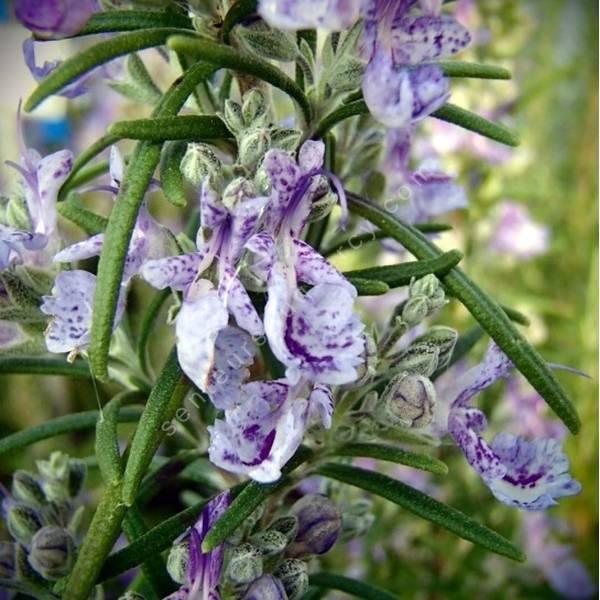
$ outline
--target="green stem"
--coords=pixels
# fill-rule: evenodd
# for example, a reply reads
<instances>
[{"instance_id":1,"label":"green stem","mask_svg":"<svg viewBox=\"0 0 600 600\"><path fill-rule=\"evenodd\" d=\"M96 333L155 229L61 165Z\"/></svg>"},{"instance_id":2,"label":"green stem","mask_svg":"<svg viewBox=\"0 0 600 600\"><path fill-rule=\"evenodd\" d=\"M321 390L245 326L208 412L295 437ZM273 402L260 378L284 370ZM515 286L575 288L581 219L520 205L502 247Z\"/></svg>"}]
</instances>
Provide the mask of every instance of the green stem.
<instances>
[{"instance_id":1,"label":"green stem","mask_svg":"<svg viewBox=\"0 0 600 600\"><path fill-rule=\"evenodd\" d=\"M134 31L142 29L167 28L193 29L191 21L182 11L168 10L155 11L141 10L111 10L97 13L92 16L77 36L82 36L103 33Z\"/></svg>"}]
</instances>

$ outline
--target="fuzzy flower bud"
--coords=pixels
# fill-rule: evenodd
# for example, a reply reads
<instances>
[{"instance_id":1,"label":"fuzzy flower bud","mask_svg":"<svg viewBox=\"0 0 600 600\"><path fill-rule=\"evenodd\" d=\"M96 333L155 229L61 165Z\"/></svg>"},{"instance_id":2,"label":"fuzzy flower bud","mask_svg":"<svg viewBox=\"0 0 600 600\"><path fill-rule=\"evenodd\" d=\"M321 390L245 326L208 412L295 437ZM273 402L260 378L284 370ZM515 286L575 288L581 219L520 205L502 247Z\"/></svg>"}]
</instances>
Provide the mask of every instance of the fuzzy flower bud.
<instances>
[{"instance_id":1,"label":"fuzzy flower bud","mask_svg":"<svg viewBox=\"0 0 600 600\"><path fill-rule=\"evenodd\" d=\"M243 167L249 170L254 169L260 160L270 147L270 137L268 129L264 128L249 129L241 135L239 140L238 161Z\"/></svg>"},{"instance_id":2,"label":"fuzzy flower bud","mask_svg":"<svg viewBox=\"0 0 600 600\"><path fill-rule=\"evenodd\" d=\"M228 570L228 577L236 584L248 584L259 578L262 574L263 570L263 562L260 550L251 544L245 543L235 548L232 552Z\"/></svg>"},{"instance_id":3,"label":"fuzzy flower bud","mask_svg":"<svg viewBox=\"0 0 600 600\"><path fill-rule=\"evenodd\" d=\"M41 486L37 480L33 476L24 470L19 470L14 473L12 483L12 495L15 499L23 502L33 507L38 508L47 503L45 495Z\"/></svg>"},{"instance_id":4,"label":"fuzzy flower bud","mask_svg":"<svg viewBox=\"0 0 600 600\"><path fill-rule=\"evenodd\" d=\"M296 559L286 559L275 570L273 575L281 581L289 600L295 600L301 597L308 587L309 581L307 566L303 561Z\"/></svg>"},{"instance_id":5,"label":"fuzzy flower bud","mask_svg":"<svg viewBox=\"0 0 600 600\"><path fill-rule=\"evenodd\" d=\"M330 550L337 540L342 524L341 515L335 503L330 500L327 496L319 494L308 494L303 497L292 506L290 513L298 518L299 528L295 539L288 552L290 556L317 555L323 554Z\"/></svg>"},{"instance_id":6,"label":"fuzzy flower bud","mask_svg":"<svg viewBox=\"0 0 600 600\"><path fill-rule=\"evenodd\" d=\"M415 340L415 344L424 345L438 349L438 363L437 368L445 367L448 363L452 355L458 336L458 332L450 327L440 326L433 326L426 333Z\"/></svg>"},{"instance_id":7,"label":"fuzzy flower bud","mask_svg":"<svg viewBox=\"0 0 600 600\"><path fill-rule=\"evenodd\" d=\"M14 503L7 508L6 515L6 523L10 534L15 540L23 544L28 545L35 534L43 526L42 517L36 510L26 505Z\"/></svg>"},{"instance_id":8,"label":"fuzzy flower bud","mask_svg":"<svg viewBox=\"0 0 600 600\"><path fill-rule=\"evenodd\" d=\"M375 415L378 421L383 425L393 425L411 428L422 428L431 422L433 409L436 401L435 389L430 380L422 376L403 373L392 378L382 394Z\"/></svg>"},{"instance_id":9,"label":"fuzzy flower bud","mask_svg":"<svg viewBox=\"0 0 600 600\"><path fill-rule=\"evenodd\" d=\"M236 136L244 130L245 126L244 118L243 118L241 105L236 102L231 100L226 100L225 104L223 117L229 130Z\"/></svg>"},{"instance_id":10,"label":"fuzzy flower bud","mask_svg":"<svg viewBox=\"0 0 600 600\"><path fill-rule=\"evenodd\" d=\"M29 558L30 565L47 580L55 581L67 575L70 571L74 563L75 553L74 541L70 533L65 529L53 526L48 526L39 530L33 538Z\"/></svg>"},{"instance_id":11,"label":"fuzzy flower bud","mask_svg":"<svg viewBox=\"0 0 600 600\"><path fill-rule=\"evenodd\" d=\"M409 299L404 306L402 313L402 320L410 326L416 326L427 317L430 311L430 304L428 299L426 296L418 295Z\"/></svg>"},{"instance_id":12,"label":"fuzzy flower bud","mask_svg":"<svg viewBox=\"0 0 600 600\"><path fill-rule=\"evenodd\" d=\"M243 120L247 127L262 127L266 124L267 114L267 109L263 94L257 89L252 89L244 95L241 111Z\"/></svg>"},{"instance_id":13,"label":"fuzzy flower bud","mask_svg":"<svg viewBox=\"0 0 600 600\"><path fill-rule=\"evenodd\" d=\"M365 535L372 525L375 518L371 511L372 511L373 504L371 500L365 498L357 500L344 509L343 514L343 522L342 539L347 540Z\"/></svg>"},{"instance_id":14,"label":"fuzzy flower bud","mask_svg":"<svg viewBox=\"0 0 600 600\"><path fill-rule=\"evenodd\" d=\"M278 531L285 535L287 541L290 542L294 540L298 532L299 524L298 518L293 515L287 515L278 518L271 523L268 529L270 531Z\"/></svg>"},{"instance_id":15,"label":"fuzzy flower bud","mask_svg":"<svg viewBox=\"0 0 600 600\"><path fill-rule=\"evenodd\" d=\"M176 583L183 584L186 582L188 559L189 561L189 538L187 538L172 546L167 559L167 570L170 576Z\"/></svg>"},{"instance_id":16,"label":"fuzzy flower bud","mask_svg":"<svg viewBox=\"0 0 600 600\"><path fill-rule=\"evenodd\" d=\"M189 145L180 165L181 172L186 180L196 187L198 187L204 179L208 178L211 187L219 190L222 178L222 166L221 162L210 147L205 144L198 144L194 143Z\"/></svg>"},{"instance_id":17,"label":"fuzzy flower bud","mask_svg":"<svg viewBox=\"0 0 600 600\"><path fill-rule=\"evenodd\" d=\"M263 575L252 584L243 597L243 600L287 600L288 597L282 584L278 579L270 575Z\"/></svg>"},{"instance_id":18,"label":"fuzzy flower bud","mask_svg":"<svg viewBox=\"0 0 600 600\"><path fill-rule=\"evenodd\" d=\"M251 537L251 541L254 546L260 550L263 556L268 557L274 556L283 552L288 544L288 540L285 534L279 531L273 530L266 530L258 533Z\"/></svg>"},{"instance_id":19,"label":"fuzzy flower bud","mask_svg":"<svg viewBox=\"0 0 600 600\"><path fill-rule=\"evenodd\" d=\"M416 375L421 375L428 377L434 373L438 367L439 361L439 348L434 345L426 343L412 343L409 347L397 354L391 357L392 360L391 365L394 370Z\"/></svg>"},{"instance_id":20,"label":"fuzzy flower bud","mask_svg":"<svg viewBox=\"0 0 600 600\"><path fill-rule=\"evenodd\" d=\"M222 194L222 201L228 210L232 211L243 201L257 196L256 188L252 182L242 177L238 177L228 184Z\"/></svg>"}]
</instances>

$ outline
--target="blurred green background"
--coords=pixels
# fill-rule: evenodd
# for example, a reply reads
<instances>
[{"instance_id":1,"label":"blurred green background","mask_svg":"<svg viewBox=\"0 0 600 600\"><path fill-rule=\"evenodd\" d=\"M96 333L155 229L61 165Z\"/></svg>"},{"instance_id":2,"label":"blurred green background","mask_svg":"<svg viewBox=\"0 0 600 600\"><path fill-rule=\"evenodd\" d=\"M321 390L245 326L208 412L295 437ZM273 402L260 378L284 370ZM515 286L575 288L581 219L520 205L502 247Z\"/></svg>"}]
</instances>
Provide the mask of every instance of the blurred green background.
<instances>
[{"instance_id":1,"label":"blurred green background","mask_svg":"<svg viewBox=\"0 0 600 600\"><path fill-rule=\"evenodd\" d=\"M512 82L453 82L453 100L464 106L491 115L513 126L521 136L520 148L499 157L497 144L474 147L472 135L464 134L458 147L442 153L443 161L453 167L468 192L470 208L453 217L456 232L442 242L466 250L465 268L484 288L533 319L528 334L549 361L582 369L592 377L592 381L561 372L558 376L576 403L584 425L579 436L567 436L566 446L574 475L585 486L580 496L567 499L551 512L565 520L574 530L569 539L597 582L598 548L598 204L598 4L591 0L485 0L478 3L461 1L456 4L459 15L476 35L476 42L464 58L505 65L515 73ZM398 511L394 506L377 505L378 519L362 546L342 546L325 559L334 571L351 562L365 579L415 598L551 598L556 596L531 565L518 566L477 549ZM0 377L0 436L70 412L92 409L97 405L93 388L86 382L41 377L7 376ZM517 541L523 539L519 513L496 502L455 450L442 450L443 458L449 462L450 476L432 483L441 497ZM487 245L497 204L507 199L527 205L533 219L550 227L551 241L548 252L528 261L511 260L490 252ZM0 458L0 478L6 485L14 468L32 468L34 460L57 448L81 457L93 454L93 437L82 433L31 446L26 455L7 455ZM444 310L439 322L464 330L472 324L467 314L454 304ZM14 90L1 91L2 125L14 118ZM444 132L431 126L435 147L444 150ZM383 546L377 538L392 527L396 533ZM2 143L3 155L13 155L5 139ZM489 397L489 406L497 404L497 389ZM11 63L11 69L26 69Z\"/></svg>"}]
</instances>

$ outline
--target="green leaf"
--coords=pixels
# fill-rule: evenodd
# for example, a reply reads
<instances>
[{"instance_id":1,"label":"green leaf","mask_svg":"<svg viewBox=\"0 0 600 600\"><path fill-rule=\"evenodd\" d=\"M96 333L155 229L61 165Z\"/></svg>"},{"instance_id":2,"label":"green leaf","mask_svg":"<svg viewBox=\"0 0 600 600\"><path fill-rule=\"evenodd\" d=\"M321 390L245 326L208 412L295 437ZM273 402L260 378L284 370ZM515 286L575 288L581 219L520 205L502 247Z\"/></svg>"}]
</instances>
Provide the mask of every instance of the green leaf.
<instances>
[{"instance_id":1,"label":"green leaf","mask_svg":"<svg viewBox=\"0 0 600 600\"><path fill-rule=\"evenodd\" d=\"M60 215L78 226L89 235L95 235L103 232L109 220L84 208L72 193L68 199L62 202L57 203L57 210Z\"/></svg>"},{"instance_id":2,"label":"green leaf","mask_svg":"<svg viewBox=\"0 0 600 600\"><path fill-rule=\"evenodd\" d=\"M155 294L143 314L137 341L137 355L144 373L148 373L149 369L147 343L154 323L164 303L171 294L171 289L166 289L160 291Z\"/></svg>"},{"instance_id":3,"label":"green leaf","mask_svg":"<svg viewBox=\"0 0 600 600\"><path fill-rule=\"evenodd\" d=\"M382 497L396 504L420 517L438 525L467 540L497 554L522 562L526 560L524 553L507 539L454 508L446 505L407 485L379 473L355 467L331 463L319 467L317 472L324 476L362 489Z\"/></svg>"},{"instance_id":4,"label":"green leaf","mask_svg":"<svg viewBox=\"0 0 600 600\"><path fill-rule=\"evenodd\" d=\"M97 423L99 412L94 410L67 415L49 420L39 425L15 433L0 439L0 455L13 451L22 449L37 442L66 434L93 429ZM122 423L130 423L137 422L141 415L143 408L139 406L129 406L124 408L119 412L118 421Z\"/></svg>"},{"instance_id":5,"label":"green leaf","mask_svg":"<svg viewBox=\"0 0 600 600\"><path fill-rule=\"evenodd\" d=\"M345 104L328 114L317 124L311 138L320 139L338 123L353 116L369 114L369 111L365 102L362 99Z\"/></svg>"},{"instance_id":6,"label":"green leaf","mask_svg":"<svg viewBox=\"0 0 600 600\"><path fill-rule=\"evenodd\" d=\"M310 575L309 580L310 585L344 592L352 596L366 600L398 600L398 596L392 594L384 590L367 583L339 575L322 572L316 573Z\"/></svg>"},{"instance_id":7,"label":"green leaf","mask_svg":"<svg viewBox=\"0 0 600 600\"><path fill-rule=\"evenodd\" d=\"M431 116L456 125L479 134L483 136L509 146L519 146L519 139L517 135L501 124L490 121L472 112L447 102L444 106L433 112Z\"/></svg>"},{"instance_id":8,"label":"green leaf","mask_svg":"<svg viewBox=\"0 0 600 600\"><path fill-rule=\"evenodd\" d=\"M70 363L63 359L51 358L23 357L8 357L4 358L0 358L0 374L17 374L40 375L57 375L80 378L91 378L91 373L88 365L85 361L80 360Z\"/></svg>"},{"instance_id":9,"label":"green leaf","mask_svg":"<svg viewBox=\"0 0 600 600\"><path fill-rule=\"evenodd\" d=\"M146 48L163 45L168 37L179 31L173 28L157 28L137 31L110 38L83 50L63 62L45 78L41 82L25 103L24 110L29 112L38 106L43 100L56 93L89 71L118 57Z\"/></svg>"},{"instance_id":10,"label":"green leaf","mask_svg":"<svg viewBox=\"0 0 600 600\"><path fill-rule=\"evenodd\" d=\"M127 167L121 187L112 211L105 234L105 241L98 265L98 274L95 294L89 354L95 376L104 380L107 375L108 353L124 264L140 205L160 159L161 144L141 141L136 147ZM178 112L199 82L209 76L213 69L204 63L199 62L189 69L171 88L164 96L153 112L154 117L170 116Z\"/></svg>"},{"instance_id":11,"label":"green leaf","mask_svg":"<svg viewBox=\"0 0 600 600\"><path fill-rule=\"evenodd\" d=\"M217 68L229 68L239 72L255 76L269 83L285 92L297 102L307 122L310 122L312 111L310 104L299 86L281 70L273 66L269 62L246 53L242 53L230 47L203 39L190 36L177 35L169 38L168 45L174 51L190 55L212 64Z\"/></svg>"},{"instance_id":12,"label":"green leaf","mask_svg":"<svg viewBox=\"0 0 600 600\"><path fill-rule=\"evenodd\" d=\"M103 566L99 576L99 582L111 579L124 572L144 562L148 557L163 551L170 547L173 541L194 524L208 500L198 503L167 519L154 527L123 549L116 552L108 557Z\"/></svg>"},{"instance_id":13,"label":"green leaf","mask_svg":"<svg viewBox=\"0 0 600 600\"><path fill-rule=\"evenodd\" d=\"M441 61L433 63L440 66L448 77L459 78L474 78L487 79L508 80L512 78L512 74L509 70L499 66L475 63L459 61Z\"/></svg>"},{"instance_id":14,"label":"green leaf","mask_svg":"<svg viewBox=\"0 0 600 600\"><path fill-rule=\"evenodd\" d=\"M116 395L105 405L99 413L96 425L95 450L95 454L104 483L108 486L117 484L122 479L123 467L118 442L117 427L121 406L123 401L126 397L126 393Z\"/></svg>"},{"instance_id":15,"label":"green leaf","mask_svg":"<svg viewBox=\"0 0 600 600\"><path fill-rule=\"evenodd\" d=\"M359 457L367 457L405 465L422 470L431 472L437 474L445 475L449 472L446 464L439 460L428 455L415 453L410 451L404 450L395 446L371 443L349 443L335 449L333 453L338 456Z\"/></svg>"},{"instance_id":16,"label":"green leaf","mask_svg":"<svg viewBox=\"0 0 600 600\"><path fill-rule=\"evenodd\" d=\"M377 280L373 278L370 279L352 276L346 274L346 276L355 288L359 296L367 296L382 295L386 293L390 290L390 286L386 282Z\"/></svg>"},{"instance_id":17,"label":"green leaf","mask_svg":"<svg viewBox=\"0 0 600 600\"><path fill-rule=\"evenodd\" d=\"M408 285L414 277L417 279L433 273L437 276L443 276L459 263L463 256L458 250L452 250L435 258L403 263L395 265L383 266L350 271L344 273L351 281L356 278L385 282L390 288L394 288Z\"/></svg>"},{"instance_id":18,"label":"green leaf","mask_svg":"<svg viewBox=\"0 0 600 600\"><path fill-rule=\"evenodd\" d=\"M149 397L130 446L130 451L123 479L123 501L128 507L133 504L140 483L149 465L165 434L163 425L170 423L189 389L189 384L183 375L178 363L175 348L170 354L161 373L154 386Z\"/></svg>"},{"instance_id":19,"label":"green leaf","mask_svg":"<svg viewBox=\"0 0 600 600\"><path fill-rule=\"evenodd\" d=\"M199 116L187 115L180 116L142 119L116 122L111 125L108 130L110 134L120 139L131 139L144 140L152 142L163 142L169 140L203 141L221 138L230 138L231 134L219 117L211 116Z\"/></svg>"},{"instance_id":20,"label":"green leaf","mask_svg":"<svg viewBox=\"0 0 600 600\"><path fill-rule=\"evenodd\" d=\"M516 310L510 307L504 305L500 305L502 309L511 321L524 326L530 326L530 321L527 316Z\"/></svg>"},{"instance_id":21,"label":"green leaf","mask_svg":"<svg viewBox=\"0 0 600 600\"><path fill-rule=\"evenodd\" d=\"M575 409L551 370L540 355L527 341L512 323L502 308L459 269L455 267L440 279L447 290L462 303L511 360L515 366L526 378L574 434L580 429L580 421ZM346 193L353 212L367 219L398 241L410 252L419 259L428 259L440 256L441 252L429 239L413 227L402 222L386 211L351 193Z\"/></svg>"},{"instance_id":22,"label":"green leaf","mask_svg":"<svg viewBox=\"0 0 600 600\"><path fill-rule=\"evenodd\" d=\"M232 534L261 504L267 498L274 492L286 484L286 478L282 477L279 481L267 484L262 484L252 481L246 485L242 491L237 495L223 515L213 525L203 540L202 547L202 552L208 552L214 549ZM286 475L311 458L313 454L311 450L302 445L282 470Z\"/></svg>"},{"instance_id":23,"label":"green leaf","mask_svg":"<svg viewBox=\"0 0 600 600\"><path fill-rule=\"evenodd\" d=\"M174 28L193 29L191 21L183 11L168 9L159 11L139 10L111 10L95 13L88 21L85 26L77 35L82 36L101 33L133 31L142 29L167 28Z\"/></svg>"},{"instance_id":24,"label":"green leaf","mask_svg":"<svg viewBox=\"0 0 600 600\"><path fill-rule=\"evenodd\" d=\"M187 144L180 141L167 143L163 150L160 167L160 184L167 200L177 207L185 207L187 203L185 191L184 179L180 168L181 162L186 152Z\"/></svg>"}]
</instances>

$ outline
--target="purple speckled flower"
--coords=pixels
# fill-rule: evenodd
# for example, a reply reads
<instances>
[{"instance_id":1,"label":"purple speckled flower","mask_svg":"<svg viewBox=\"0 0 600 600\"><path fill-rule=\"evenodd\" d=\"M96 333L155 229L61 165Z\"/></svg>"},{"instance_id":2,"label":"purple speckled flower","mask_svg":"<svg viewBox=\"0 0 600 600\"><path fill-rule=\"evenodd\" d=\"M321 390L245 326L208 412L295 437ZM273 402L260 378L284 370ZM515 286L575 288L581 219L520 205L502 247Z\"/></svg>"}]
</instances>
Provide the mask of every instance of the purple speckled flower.
<instances>
[{"instance_id":1,"label":"purple speckled flower","mask_svg":"<svg viewBox=\"0 0 600 600\"><path fill-rule=\"evenodd\" d=\"M362 0L259 0L259 14L269 23L273 26L281 29L292 30L322 28L332 31L341 31L352 26L358 18Z\"/></svg>"},{"instance_id":2,"label":"purple speckled flower","mask_svg":"<svg viewBox=\"0 0 600 600\"><path fill-rule=\"evenodd\" d=\"M471 399L499 379L506 376L514 366L496 344L492 343L481 363L467 371L438 392L438 401L434 415L434 421L431 432L438 435L449 433L464 454L468 462L482 478L497 498L506 504L526 510L543 510L555 505L557 498L578 494L581 489L581 485L571 477L568 471L568 461L562 450L558 441L551 439L539 439L529 442L519 437L505 433L499 434L489 446L480 434L488 428L484 413L470 405Z\"/></svg>"},{"instance_id":3,"label":"purple speckled flower","mask_svg":"<svg viewBox=\"0 0 600 600\"><path fill-rule=\"evenodd\" d=\"M76 35L85 25L93 13L99 11L98 0L18 0L15 4L15 14L18 20L37 37L41 39L57 39Z\"/></svg>"},{"instance_id":4,"label":"purple speckled flower","mask_svg":"<svg viewBox=\"0 0 600 600\"><path fill-rule=\"evenodd\" d=\"M535 222L531 218L526 207L510 201L503 201L498 208L498 216L495 231L490 242L490 247L493 251L522 259L530 259L542 254L548 250L550 236L548 227Z\"/></svg>"},{"instance_id":5,"label":"purple speckled flower","mask_svg":"<svg viewBox=\"0 0 600 600\"><path fill-rule=\"evenodd\" d=\"M186 535L190 536L189 547L189 557L187 563L186 583L179 589L164 600L220 600L220 595L218 589L225 551L225 545L221 544L211 551L207 553L202 552L201 548L202 542L210 529L226 510L231 501L229 492L223 492L208 502L199 519Z\"/></svg>"},{"instance_id":6,"label":"purple speckled flower","mask_svg":"<svg viewBox=\"0 0 600 600\"><path fill-rule=\"evenodd\" d=\"M468 203L463 187L453 182L454 178L440 171L434 161L425 160L413 172L409 167L411 145L414 126L401 129L391 129L387 131L386 148L382 169L386 177L386 192L385 197L394 202L393 211L396 216L409 223L420 223L429 221L434 217L448 212L467 207Z\"/></svg>"},{"instance_id":7,"label":"purple speckled flower","mask_svg":"<svg viewBox=\"0 0 600 600\"><path fill-rule=\"evenodd\" d=\"M552 588L561 595L570 600L583 600L589 598L596 597L598 590L585 566L574 555L575 550L573 546L561 544L556 538L556 533L562 536L571 533L566 523L542 513L526 513L524 517L525 534L524 539L529 560L536 568L540 570Z\"/></svg>"},{"instance_id":8,"label":"purple speckled flower","mask_svg":"<svg viewBox=\"0 0 600 600\"><path fill-rule=\"evenodd\" d=\"M184 291L184 300L176 321L177 348L179 361L183 370L202 391L208 391L209 375L215 360L215 343L220 331L227 326L231 314L238 326L252 335L259 336L263 334L263 325L245 289L239 279L236 266L241 257L245 244L254 232L262 213L266 198L243 195L232 208L226 207L206 179L202 185L200 196L201 227L196 238L197 252L147 261L142 268L143 277L157 289L171 288ZM218 287L200 277L215 259L217 263Z\"/></svg>"}]
</instances>

